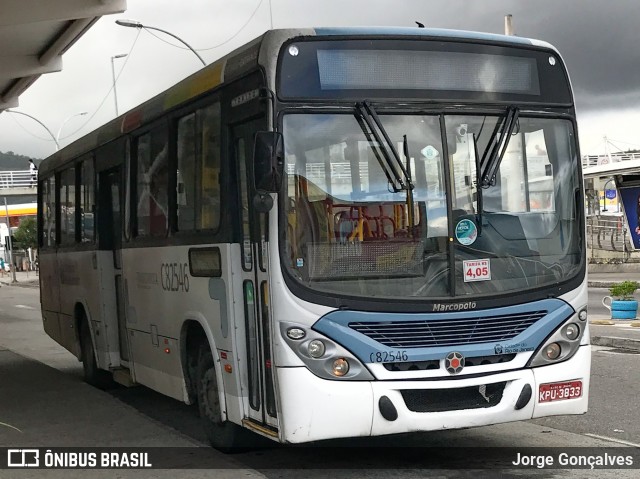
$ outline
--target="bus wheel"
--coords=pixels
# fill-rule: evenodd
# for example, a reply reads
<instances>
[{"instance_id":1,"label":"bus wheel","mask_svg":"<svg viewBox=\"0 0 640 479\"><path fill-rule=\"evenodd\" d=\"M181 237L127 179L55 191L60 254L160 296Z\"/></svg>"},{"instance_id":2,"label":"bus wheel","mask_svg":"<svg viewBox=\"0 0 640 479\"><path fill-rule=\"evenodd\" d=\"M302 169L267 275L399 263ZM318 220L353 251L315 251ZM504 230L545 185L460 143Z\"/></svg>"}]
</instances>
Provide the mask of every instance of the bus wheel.
<instances>
[{"instance_id":1,"label":"bus wheel","mask_svg":"<svg viewBox=\"0 0 640 479\"><path fill-rule=\"evenodd\" d=\"M86 321L81 322L80 330L81 360L83 365L84 379L86 383L101 389L106 389L113 386L114 384L111 374L107 371L98 368L94 349L89 328Z\"/></svg>"},{"instance_id":2,"label":"bus wheel","mask_svg":"<svg viewBox=\"0 0 640 479\"><path fill-rule=\"evenodd\" d=\"M198 356L197 379L197 390L199 411L208 440L212 446L225 452L234 452L240 447L239 438L240 428L232 423L222 420L222 411L220 403L218 385L212 353L208 345L202 345Z\"/></svg>"}]
</instances>

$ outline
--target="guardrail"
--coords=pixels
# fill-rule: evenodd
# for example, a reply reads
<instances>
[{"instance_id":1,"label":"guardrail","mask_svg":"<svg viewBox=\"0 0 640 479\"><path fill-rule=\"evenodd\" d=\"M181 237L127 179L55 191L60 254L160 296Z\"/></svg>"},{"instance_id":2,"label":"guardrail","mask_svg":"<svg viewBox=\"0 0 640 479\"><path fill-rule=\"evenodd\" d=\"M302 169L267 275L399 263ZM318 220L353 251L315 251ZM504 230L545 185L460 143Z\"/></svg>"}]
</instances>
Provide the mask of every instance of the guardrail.
<instances>
[{"instance_id":1,"label":"guardrail","mask_svg":"<svg viewBox=\"0 0 640 479\"><path fill-rule=\"evenodd\" d=\"M37 172L34 179L30 170L20 170L16 171L0 171L0 189L21 188L36 186Z\"/></svg>"},{"instance_id":2,"label":"guardrail","mask_svg":"<svg viewBox=\"0 0 640 479\"><path fill-rule=\"evenodd\" d=\"M626 222L624 216L614 217L592 216L587 218L587 243L590 248L611 251L621 252L626 254L630 252L630 248Z\"/></svg>"}]
</instances>

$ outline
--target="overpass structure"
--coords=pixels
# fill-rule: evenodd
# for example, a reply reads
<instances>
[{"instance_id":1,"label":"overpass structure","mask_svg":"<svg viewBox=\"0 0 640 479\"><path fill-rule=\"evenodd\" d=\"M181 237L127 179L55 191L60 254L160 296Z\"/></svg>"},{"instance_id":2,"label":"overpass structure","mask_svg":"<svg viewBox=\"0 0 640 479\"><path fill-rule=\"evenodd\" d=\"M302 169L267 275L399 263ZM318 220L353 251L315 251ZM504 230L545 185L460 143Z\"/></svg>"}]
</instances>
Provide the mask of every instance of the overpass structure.
<instances>
[{"instance_id":1,"label":"overpass structure","mask_svg":"<svg viewBox=\"0 0 640 479\"><path fill-rule=\"evenodd\" d=\"M582 157L583 173L585 179L630 174L640 172L640 153L613 153L604 155L586 155Z\"/></svg>"},{"instance_id":2,"label":"overpass structure","mask_svg":"<svg viewBox=\"0 0 640 479\"><path fill-rule=\"evenodd\" d=\"M0 5L0 74L0 113L9 108L17 107L19 96L23 93L43 74L62 70L62 55L103 15L123 12L126 8L126 0L1 0Z\"/></svg>"},{"instance_id":3,"label":"overpass structure","mask_svg":"<svg viewBox=\"0 0 640 479\"><path fill-rule=\"evenodd\" d=\"M36 182L30 170L19 170L17 171L0 171L0 196L28 196L36 194Z\"/></svg>"}]
</instances>

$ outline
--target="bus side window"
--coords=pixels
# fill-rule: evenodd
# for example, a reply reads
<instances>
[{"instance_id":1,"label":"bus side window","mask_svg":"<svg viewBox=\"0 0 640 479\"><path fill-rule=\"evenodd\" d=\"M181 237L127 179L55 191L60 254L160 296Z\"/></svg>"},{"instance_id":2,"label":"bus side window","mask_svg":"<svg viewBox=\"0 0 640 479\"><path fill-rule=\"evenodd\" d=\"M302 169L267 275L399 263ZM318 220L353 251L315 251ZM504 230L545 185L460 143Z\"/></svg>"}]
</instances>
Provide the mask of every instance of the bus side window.
<instances>
[{"instance_id":1,"label":"bus side window","mask_svg":"<svg viewBox=\"0 0 640 479\"><path fill-rule=\"evenodd\" d=\"M177 129L177 153L176 194L177 226L178 231L216 230L219 226L221 213L221 116L220 103L214 103L187 115L179 119Z\"/></svg>"},{"instance_id":2,"label":"bus side window","mask_svg":"<svg viewBox=\"0 0 640 479\"><path fill-rule=\"evenodd\" d=\"M56 223L55 180L55 175L40 183L44 188L42 195L43 210L42 214L42 218L43 227L41 233L41 241L43 247L55 247L56 243L55 239L56 231Z\"/></svg>"},{"instance_id":3,"label":"bus side window","mask_svg":"<svg viewBox=\"0 0 640 479\"><path fill-rule=\"evenodd\" d=\"M83 243L94 242L94 215L95 203L94 172L93 157L89 157L81 163L80 184L80 205L81 210L80 219L80 241Z\"/></svg>"},{"instance_id":4,"label":"bus side window","mask_svg":"<svg viewBox=\"0 0 640 479\"><path fill-rule=\"evenodd\" d=\"M201 154L201 163L202 167L200 181L201 188L200 195L200 213L197 224L197 229L218 229L220 224L221 208L221 110L220 103L214 103L200 111L199 133L202 141Z\"/></svg>"},{"instance_id":5,"label":"bus side window","mask_svg":"<svg viewBox=\"0 0 640 479\"><path fill-rule=\"evenodd\" d=\"M177 208L177 222L179 231L191 231L196 229L196 186L198 166L196 164L196 114L192 113L180 119L178 123L177 144L177 170L176 174L177 180L176 188Z\"/></svg>"},{"instance_id":6,"label":"bus side window","mask_svg":"<svg viewBox=\"0 0 640 479\"><path fill-rule=\"evenodd\" d=\"M60 175L59 194L60 218L60 233L61 237L60 242L63 245L70 245L75 243L75 184L76 176L75 167L64 170Z\"/></svg>"},{"instance_id":7,"label":"bus side window","mask_svg":"<svg viewBox=\"0 0 640 479\"><path fill-rule=\"evenodd\" d=\"M166 236L168 220L168 143L165 128L159 127L137 138L137 236Z\"/></svg>"}]
</instances>

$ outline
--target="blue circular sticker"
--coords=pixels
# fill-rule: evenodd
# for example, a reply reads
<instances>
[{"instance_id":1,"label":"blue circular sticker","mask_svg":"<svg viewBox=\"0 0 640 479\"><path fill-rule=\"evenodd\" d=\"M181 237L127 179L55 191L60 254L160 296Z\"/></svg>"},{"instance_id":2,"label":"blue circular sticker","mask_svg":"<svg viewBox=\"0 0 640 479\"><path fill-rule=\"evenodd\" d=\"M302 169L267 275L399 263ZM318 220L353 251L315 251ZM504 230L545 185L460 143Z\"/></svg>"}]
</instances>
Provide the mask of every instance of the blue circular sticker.
<instances>
[{"instance_id":1,"label":"blue circular sticker","mask_svg":"<svg viewBox=\"0 0 640 479\"><path fill-rule=\"evenodd\" d=\"M456 238L460 244L465 245L470 245L476 241L477 237L477 228L474 222L468 219L463 219L457 223L455 230L455 234Z\"/></svg>"}]
</instances>

